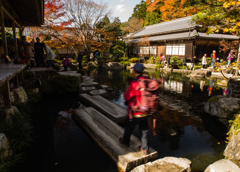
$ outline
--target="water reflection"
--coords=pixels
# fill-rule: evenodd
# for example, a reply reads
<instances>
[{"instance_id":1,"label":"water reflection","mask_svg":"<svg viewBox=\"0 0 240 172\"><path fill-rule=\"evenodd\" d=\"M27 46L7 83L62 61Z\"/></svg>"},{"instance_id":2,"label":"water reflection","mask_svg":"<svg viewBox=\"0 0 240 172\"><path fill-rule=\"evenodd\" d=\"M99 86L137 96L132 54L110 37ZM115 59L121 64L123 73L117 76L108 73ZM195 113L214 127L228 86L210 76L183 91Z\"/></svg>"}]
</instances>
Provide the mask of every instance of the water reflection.
<instances>
[{"instance_id":1,"label":"water reflection","mask_svg":"<svg viewBox=\"0 0 240 172\"><path fill-rule=\"evenodd\" d=\"M203 107L205 102L210 98L208 97L222 94L222 89L215 87L215 79L203 79L189 78L187 74L165 73L161 73L158 71L149 71L144 74L159 81L160 90L159 95L162 107L164 108L152 117L153 122L156 121L156 127L155 129L156 133L150 131L149 145L158 151L159 157L160 158L167 156L184 157L189 158L192 162L192 171L204 171L207 166L217 160L223 158L222 153L225 147L225 140L226 132L221 125L204 113ZM130 81L133 79L130 74L130 71L125 70L121 71L116 70L116 71L99 70L91 74L94 79L101 84L107 85L113 88L113 91L109 97L109 99L123 107L125 107L123 94L128 87ZM132 133L140 138L140 134L137 129Z\"/></svg>"}]
</instances>

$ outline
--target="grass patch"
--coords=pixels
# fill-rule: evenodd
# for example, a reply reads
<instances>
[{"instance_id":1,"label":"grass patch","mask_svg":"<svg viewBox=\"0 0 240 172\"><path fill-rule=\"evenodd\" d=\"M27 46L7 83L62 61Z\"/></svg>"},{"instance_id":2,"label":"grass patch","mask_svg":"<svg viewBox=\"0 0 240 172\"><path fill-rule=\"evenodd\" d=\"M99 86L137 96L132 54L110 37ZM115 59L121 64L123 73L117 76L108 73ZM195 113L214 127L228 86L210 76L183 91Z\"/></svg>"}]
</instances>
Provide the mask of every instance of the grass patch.
<instances>
[{"instance_id":1,"label":"grass patch","mask_svg":"<svg viewBox=\"0 0 240 172\"><path fill-rule=\"evenodd\" d=\"M215 102L219 101L220 98L218 97L212 97L207 101L211 102Z\"/></svg>"}]
</instances>

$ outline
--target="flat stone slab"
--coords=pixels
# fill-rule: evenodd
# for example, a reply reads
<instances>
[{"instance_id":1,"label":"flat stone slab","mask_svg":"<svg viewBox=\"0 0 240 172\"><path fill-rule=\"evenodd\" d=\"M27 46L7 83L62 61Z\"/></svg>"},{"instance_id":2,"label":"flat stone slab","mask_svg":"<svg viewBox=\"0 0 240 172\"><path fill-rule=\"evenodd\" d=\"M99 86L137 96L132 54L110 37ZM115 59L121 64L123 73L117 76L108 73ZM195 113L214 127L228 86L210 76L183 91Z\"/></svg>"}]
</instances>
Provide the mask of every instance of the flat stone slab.
<instances>
[{"instance_id":1,"label":"flat stone slab","mask_svg":"<svg viewBox=\"0 0 240 172\"><path fill-rule=\"evenodd\" d=\"M89 93L94 90L96 90L96 88L94 87L81 87L80 92L83 93Z\"/></svg>"},{"instance_id":2,"label":"flat stone slab","mask_svg":"<svg viewBox=\"0 0 240 172\"><path fill-rule=\"evenodd\" d=\"M82 75L81 74L76 72L77 71L65 71L63 72L58 72L58 74L65 76L74 76L79 78L80 79L80 83L81 83L83 79L82 80Z\"/></svg>"},{"instance_id":3,"label":"flat stone slab","mask_svg":"<svg viewBox=\"0 0 240 172\"><path fill-rule=\"evenodd\" d=\"M222 159L220 160L215 162L207 167L207 169L203 172L240 172L240 168L234 163L227 159Z\"/></svg>"},{"instance_id":4,"label":"flat stone slab","mask_svg":"<svg viewBox=\"0 0 240 172\"><path fill-rule=\"evenodd\" d=\"M153 162L149 162L146 164L141 165L133 169L131 172L156 172L154 171L161 172L189 172L191 171L190 164L191 166L191 161L185 158L168 157L164 157L166 158L159 159Z\"/></svg>"},{"instance_id":5,"label":"flat stone slab","mask_svg":"<svg viewBox=\"0 0 240 172\"><path fill-rule=\"evenodd\" d=\"M103 89L96 89L98 90L94 90L89 93L94 96L96 95L100 95L104 96L107 95L107 91Z\"/></svg>"},{"instance_id":6,"label":"flat stone slab","mask_svg":"<svg viewBox=\"0 0 240 172\"><path fill-rule=\"evenodd\" d=\"M100 88L100 84L96 82L83 82L82 84L81 82L81 87L93 87Z\"/></svg>"},{"instance_id":7,"label":"flat stone slab","mask_svg":"<svg viewBox=\"0 0 240 172\"><path fill-rule=\"evenodd\" d=\"M101 85L102 88L107 91L112 91L114 90L110 87L106 85Z\"/></svg>"},{"instance_id":8,"label":"flat stone slab","mask_svg":"<svg viewBox=\"0 0 240 172\"><path fill-rule=\"evenodd\" d=\"M83 78L83 82L93 82L95 80L91 78L92 77L86 76L84 77Z\"/></svg>"},{"instance_id":9,"label":"flat stone slab","mask_svg":"<svg viewBox=\"0 0 240 172\"><path fill-rule=\"evenodd\" d=\"M93 107L104 115L108 117L110 119L117 123L121 123L125 122L127 116L127 110L116 104L100 96L91 96L87 94L80 94L79 97L80 100L84 105Z\"/></svg>"},{"instance_id":10,"label":"flat stone slab","mask_svg":"<svg viewBox=\"0 0 240 172\"><path fill-rule=\"evenodd\" d=\"M140 152L138 146L141 145L141 141L139 139L132 135L129 147L123 145L119 142L119 138L123 136L124 129L115 123L93 108L91 106L86 108L72 110L73 117L77 123L81 125L96 142L111 158L118 166L121 170L125 172L130 170L137 166L156 159L158 158L158 153L150 147L149 149L150 154L145 155Z\"/></svg>"},{"instance_id":11,"label":"flat stone slab","mask_svg":"<svg viewBox=\"0 0 240 172\"><path fill-rule=\"evenodd\" d=\"M46 68L48 67L35 67L33 68L25 70L28 72L39 72L52 71L56 71L51 67Z\"/></svg>"}]
</instances>

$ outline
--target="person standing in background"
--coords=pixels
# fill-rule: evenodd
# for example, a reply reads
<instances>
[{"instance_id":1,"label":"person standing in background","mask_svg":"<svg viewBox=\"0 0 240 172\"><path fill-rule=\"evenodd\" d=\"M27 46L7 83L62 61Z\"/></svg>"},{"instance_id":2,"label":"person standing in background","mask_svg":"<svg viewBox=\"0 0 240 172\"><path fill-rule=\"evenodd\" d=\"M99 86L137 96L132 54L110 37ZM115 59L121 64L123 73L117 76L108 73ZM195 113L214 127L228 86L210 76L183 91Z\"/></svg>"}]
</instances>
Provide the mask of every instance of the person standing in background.
<instances>
[{"instance_id":1,"label":"person standing in background","mask_svg":"<svg viewBox=\"0 0 240 172\"><path fill-rule=\"evenodd\" d=\"M40 40L37 36L36 41L35 45L34 43L35 54L35 58L36 66L39 67L40 67L41 63L44 67L45 66L44 57L44 49L45 45L44 43L40 43Z\"/></svg>"},{"instance_id":2,"label":"person standing in background","mask_svg":"<svg viewBox=\"0 0 240 172\"><path fill-rule=\"evenodd\" d=\"M228 62L228 63L227 67L228 69L231 64L231 60L233 59L233 50L231 50L227 58Z\"/></svg>"},{"instance_id":3,"label":"person standing in background","mask_svg":"<svg viewBox=\"0 0 240 172\"><path fill-rule=\"evenodd\" d=\"M213 52L211 55L212 63L211 61L211 66L214 67L214 64L216 60L216 51L214 49Z\"/></svg>"},{"instance_id":4,"label":"person standing in background","mask_svg":"<svg viewBox=\"0 0 240 172\"><path fill-rule=\"evenodd\" d=\"M206 61L207 54L204 54L203 58L202 59L202 69L204 69L207 64L207 59Z\"/></svg>"},{"instance_id":5,"label":"person standing in background","mask_svg":"<svg viewBox=\"0 0 240 172\"><path fill-rule=\"evenodd\" d=\"M27 66L29 70L30 68L31 58L35 57L34 56L34 54L32 50L32 43L30 43L26 41L26 37L24 36L22 36L22 44L24 49L25 57L27 60Z\"/></svg>"}]
</instances>

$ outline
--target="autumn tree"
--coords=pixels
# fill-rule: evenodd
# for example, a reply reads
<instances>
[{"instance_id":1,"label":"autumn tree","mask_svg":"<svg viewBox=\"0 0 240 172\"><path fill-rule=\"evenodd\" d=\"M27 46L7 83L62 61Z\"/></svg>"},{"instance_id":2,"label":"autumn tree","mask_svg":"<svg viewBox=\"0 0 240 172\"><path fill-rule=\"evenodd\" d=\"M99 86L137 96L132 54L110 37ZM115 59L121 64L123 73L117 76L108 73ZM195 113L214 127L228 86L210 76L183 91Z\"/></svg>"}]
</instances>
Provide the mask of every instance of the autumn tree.
<instances>
[{"instance_id":1,"label":"autumn tree","mask_svg":"<svg viewBox=\"0 0 240 172\"><path fill-rule=\"evenodd\" d=\"M107 10L108 7L106 3L97 3L92 0L64 0L65 5L68 19L71 20L73 19L74 21L72 24L73 28L72 32L73 34L81 39L81 43L87 54L89 54L92 50L91 46L100 43L98 44L103 44L102 39L99 39L100 35L105 31L105 28L98 29L98 25L97 25L102 18L109 15L110 11Z\"/></svg>"},{"instance_id":2,"label":"autumn tree","mask_svg":"<svg viewBox=\"0 0 240 172\"><path fill-rule=\"evenodd\" d=\"M188 16L195 14L200 11L200 8L198 7L199 3L202 0L153 0L155 1L150 0L146 0L147 6L147 11L150 12L159 11L161 14L161 20L163 21L167 21L171 20Z\"/></svg>"},{"instance_id":3,"label":"autumn tree","mask_svg":"<svg viewBox=\"0 0 240 172\"><path fill-rule=\"evenodd\" d=\"M122 26L121 25L123 31L127 33L131 32L135 32L141 29L142 29L143 21L142 17L141 19L140 19L133 17L131 18L130 18L128 22L123 23Z\"/></svg>"}]
</instances>

